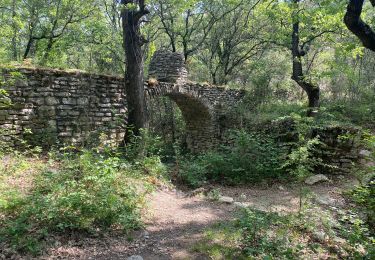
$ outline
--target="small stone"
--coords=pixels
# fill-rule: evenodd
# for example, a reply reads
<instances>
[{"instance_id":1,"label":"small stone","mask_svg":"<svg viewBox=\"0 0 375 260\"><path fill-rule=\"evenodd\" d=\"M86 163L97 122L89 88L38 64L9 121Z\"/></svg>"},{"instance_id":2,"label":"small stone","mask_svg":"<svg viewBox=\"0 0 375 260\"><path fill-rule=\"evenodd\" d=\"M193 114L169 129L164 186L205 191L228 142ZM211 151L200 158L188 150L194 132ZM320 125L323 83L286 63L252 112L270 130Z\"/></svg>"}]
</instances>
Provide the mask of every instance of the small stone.
<instances>
[{"instance_id":1,"label":"small stone","mask_svg":"<svg viewBox=\"0 0 375 260\"><path fill-rule=\"evenodd\" d=\"M334 199L327 196L319 196L315 198L315 200L318 204L326 206L335 206L336 202L336 200L334 200Z\"/></svg>"},{"instance_id":2,"label":"small stone","mask_svg":"<svg viewBox=\"0 0 375 260\"><path fill-rule=\"evenodd\" d=\"M143 260L143 257L139 255L133 255L129 257L128 256L127 260Z\"/></svg>"},{"instance_id":3,"label":"small stone","mask_svg":"<svg viewBox=\"0 0 375 260\"><path fill-rule=\"evenodd\" d=\"M285 188L284 187L280 185L278 188L280 191L285 191Z\"/></svg>"},{"instance_id":4,"label":"small stone","mask_svg":"<svg viewBox=\"0 0 375 260\"><path fill-rule=\"evenodd\" d=\"M228 204L232 204L234 201L234 199L230 197L224 196L220 196L218 200L220 202L226 203Z\"/></svg>"},{"instance_id":5,"label":"small stone","mask_svg":"<svg viewBox=\"0 0 375 260\"><path fill-rule=\"evenodd\" d=\"M333 242L337 243L338 244L345 244L346 242L346 240L342 238L338 237L334 237L336 238L333 238Z\"/></svg>"},{"instance_id":6,"label":"small stone","mask_svg":"<svg viewBox=\"0 0 375 260\"><path fill-rule=\"evenodd\" d=\"M313 238L319 242L321 242L321 243L326 241L327 235L322 231L315 231L313 234Z\"/></svg>"},{"instance_id":7,"label":"small stone","mask_svg":"<svg viewBox=\"0 0 375 260\"><path fill-rule=\"evenodd\" d=\"M56 98L52 97L46 97L45 99L45 103L48 105L57 105L59 102Z\"/></svg>"},{"instance_id":8,"label":"small stone","mask_svg":"<svg viewBox=\"0 0 375 260\"><path fill-rule=\"evenodd\" d=\"M329 180L325 175L321 174L316 174L318 175L314 175L309 177L305 180L305 183L309 185L313 185L319 182L322 182L329 181Z\"/></svg>"},{"instance_id":9,"label":"small stone","mask_svg":"<svg viewBox=\"0 0 375 260\"><path fill-rule=\"evenodd\" d=\"M246 208L250 205L248 203L238 202L234 202L233 205L236 205L234 206L242 208Z\"/></svg>"},{"instance_id":10,"label":"small stone","mask_svg":"<svg viewBox=\"0 0 375 260\"><path fill-rule=\"evenodd\" d=\"M360 150L359 155L363 157L369 157L371 155L371 151L367 150Z\"/></svg>"}]
</instances>

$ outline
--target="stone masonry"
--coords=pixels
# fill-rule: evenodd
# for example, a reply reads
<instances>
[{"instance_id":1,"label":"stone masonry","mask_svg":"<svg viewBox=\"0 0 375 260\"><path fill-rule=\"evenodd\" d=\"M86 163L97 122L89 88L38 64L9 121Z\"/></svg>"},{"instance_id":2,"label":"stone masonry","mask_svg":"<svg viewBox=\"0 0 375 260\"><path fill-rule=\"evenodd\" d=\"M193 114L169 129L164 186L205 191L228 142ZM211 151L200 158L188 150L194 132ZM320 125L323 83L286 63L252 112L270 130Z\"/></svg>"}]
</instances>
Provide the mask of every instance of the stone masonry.
<instances>
[{"instance_id":1,"label":"stone masonry","mask_svg":"<svg viewBox=\"0 0 375 260\"><path fill-rule=\"evenodd\" d=\"M30 143L41 146L47 146L59 143L82 145L93 139L97 140L100 133L105 133L113 141L118 143L123 137L125 132L127 107L122 77L96 75L80 72L69 72L58 70L22 68L13 69L4 69L1 74L7 83L3 86L7 91L12 101L12 106L7 108L0 108L0 127L9 130L13 136L25 138L30 137ZM218 121L222 113L235 104L242 98L244 92L206 85L202 85L194 83L174 83L160 82L153 86L145 85L145 93L146 99L164 95L169 97L178 104L186 120L188 148L193 151L202 151L213 147L220 141L222 130ZM12 78L13 72L21 73L21 77ZM31 135L25 133L29 128L33 134Z\"/></svg>"},{"instance_id":2,"label":"stone masonry","mask_svg":"<svg viewBox=\"0 0 375 260\"><path fill-rule=\"evenodd\" d=\"M127 113L126 96L124 89L124 81L121 77L46 69L18 68L0 70L1 82L5 82L0 87L6 89L12 102L10 107L0 107L0 137L17 145L17 140L31 138L28 143L41 146L48 146L56 144L65 144L84 145L91 140L97 141L103 132L114 144L118 144L124 137ZM145 95L146 101L159 96L169 96L179 107L186 123L187 143L189 149L194 152L204 151L214 147L220 143L225 142L225 131L229 128L235 128L227 117L227 112L241 101L245 94L245 91L226 89L228 88L194 83L187 81L187 72L182 54L161 51L157 51L152 59L149 70L149 78L156 79L145 84ZM356 140L358 135L357 131L333 127L316 133L326 145L319 156L326 162L337 167L334 172L348 173L352 165L358 158L358 146ZM293 142L293 128L288 124L279 126L272 125L270 131L276 134L281 126L279 143ZM352 138L340 139L342 134L348 134ZM3 135L1 129L6 129L11 135ZM33 134L27 134L29 128Z\"/></svg>"},{"instance_id":3,"label":"stone masonry","mask_svg":"<svg viewBox=\"0 0 375 260\"><path fill-rule=\"evenodd\" d=\"M112 140L121 140L123 137L126 114L126 104L122 78L110 76L95 75L79 72L69 72L58 70L20 68L2 70L6 82L4 87L10 96L13 104L8 108L0 109L0 127L8 130L14 136L26 138L32 137L31 144L42 146L52 145L56 143L76 144L84 144L94 132L104 131ZM22 75L15 78L11 76L16 72ZM32 135L25 133L28 128L32 131Z\"/></svg>"},{"instance_id":4,"label":"stone masonry","mask_svg":"<svg viewBox=\"0 0 375 260\"><path fill-rule=\"evenodd\" d=\"M177 53L166 51L156 51L151 60L149 67L149 78L154 78L161 82L168 82L182 84L186 82L188 75L187 69L186 69L183 55L181 53Z\"/></svg>"}]
</instances>

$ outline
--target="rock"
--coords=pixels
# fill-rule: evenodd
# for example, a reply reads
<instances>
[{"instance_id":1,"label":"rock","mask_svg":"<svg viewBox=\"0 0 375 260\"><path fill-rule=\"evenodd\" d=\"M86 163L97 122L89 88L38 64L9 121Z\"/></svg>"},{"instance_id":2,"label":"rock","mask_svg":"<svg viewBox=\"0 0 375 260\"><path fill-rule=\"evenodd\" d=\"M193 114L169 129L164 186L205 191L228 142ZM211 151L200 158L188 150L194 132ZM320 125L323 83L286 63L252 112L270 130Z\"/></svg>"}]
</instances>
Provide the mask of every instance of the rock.
<instances>
[{"instance_id":1,"label":"rock","mask_svg":"<svg viewBox=\"0 0 375 260\"><path fill-rule=\"evenodd\" d=\"M139 255L133 255L129 257L128 256L127 260L143 260L143 257Z\"/></svg>"},{"instance_id":2,"label":"rock","mask_svg":"<svg viewBox=\"0 0 375 260\"><path fill-rule=\"evenodd\" d=\"M203 187L202 187L200 188L199 188L189 192L186 196L189 197L193 197L201 193L207 192L205 191L207 190Z\"/></svg>"},{"instance_id":3,"label":"rock","mask_svg":"<svg viewBox=\"0 0 375 260\"><path fill-rule=\"evenodd\" d=\"M220 196L218 200L220 202L226 203L228 204L232 204L234 201L234 199L230 197L224 196Z\"/></svg>"},{"instance_id":4,"label":"rock","mask_svg":"<svg viewBox=\"0 0 375 260\"><path fill-rule=\"evenodd\" d=\"M247 197L245 193L244 195L243 192L240 196L241 201L242 200L246 200Z\"/></svg>"},{"instance_id":5,"label":"rock","mask_svg":"<svg viewBox=\"0 0 375 260\"><path fill-rule=\"evenodd\" d=\"M240 202L234 202L233 205L237 206L235 207L245 208L249 207L249 204L248 203Z\"/></svg>"},{"instance_id":6,"label":"rock","mask_svg":"<svg viewBox=\"0 0 375 260\"><path fill-rule=\"evenodd\" d=\"M333 239L333 243L334 242L338 244L346 244L347 241L345 239L338 237L334 237Z\"/></svg>"},{"instance_id":7,"label":"rock","mask_svg":"<svg viewBox=\"0 0 375 260\"><path fill-rule=\"evenodd\" d=\"M318 175L314 175L309 177L305 180L305 183L309 185L313 185L319 182L329 181L329 180L325 175L321 174L316 174Z\"/></svg>"},{"instance_id":8,"label":"rock","mask_svg":"<svg viewBox=\"0 0 375 260\"><path fill-rule=\"evenodd\" d=\"M367 150L360 150L359 153L360 156L365 157L369 157L371 155L371 151Z\"/></svg>"},{"instance_id":9,"label":"rock","mask_svg":"<svg viewBox=\"0 0 375 260\"><path fill-rule=\"evenodd\" d=\"M315 200L318 204L328 206L334 206L336 203L337 202L333 199L327 196L319 196L315 198Z\"/></svg>"},{"instance_id":10,"label":"rock","mask_svg":"<svg viewBox=\"0 0 375 260\"><path fill-rule=\"evenodd\" d=\"M327 238L327 235L322 231L314 231L312 235L315 240L321 243L325 242Z\"/></svg>"},{"instance_id":11,"label":"rock","mask_svg":"<svg viewBox=\"0 0 375 260\"><path fill-rule=\"evenodd\" d=\"M285 188L284 187L280 185L278 188L280 191L285 191Z\"/></svg>"}]
</instances>

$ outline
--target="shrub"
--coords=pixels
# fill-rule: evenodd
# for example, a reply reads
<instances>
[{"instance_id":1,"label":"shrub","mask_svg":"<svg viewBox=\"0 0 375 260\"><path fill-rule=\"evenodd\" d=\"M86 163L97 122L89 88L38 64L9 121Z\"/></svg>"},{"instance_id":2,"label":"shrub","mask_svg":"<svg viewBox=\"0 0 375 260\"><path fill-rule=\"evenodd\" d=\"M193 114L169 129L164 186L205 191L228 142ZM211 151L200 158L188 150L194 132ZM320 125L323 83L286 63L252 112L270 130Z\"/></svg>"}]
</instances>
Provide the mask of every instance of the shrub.
<instances>
[{"instance_id":1,"label":"shrub","mask_svg":"<svg viewBox=\"0 0 375 260\"><path fill-rule=\"evenodd\" d=\"M60 232L75 231L94 232L98 229L116 228L126 232L140 226L139 211L143 201L143 196L147 190L136 177L137 173L129 163L115 156L106 156L87 151L77 156L68 154L59 162L60 166L56 169L45 170L35 178L33 188L27 196L8 200L0 209L4 215L0 220L0 241L8 241L18 250L37 253L44 238L51 232ZM153 162L147 162L145 167L150 167Z\"/></svg>"},{"instance_id":2,"label":"shrub","mask_svg":"<svg viewBox=\"0 0 375 260\"><path fill-rule=\"evenodd\" d=\"M365 159L366 163L360 167L360 173L363 179L362 185L352 190L351 194L351 199L358 205L359 205L366 214L368 223L373 234L375 235L375 164L374 166L375 158L375 135L368 133L364 133L363 145L370 151L369 155Z\"/></svg>"},{"instance_id":3,"label":"shrub","mask_svg":"<svg viewBox=\"0 0 375 260\"><path fill-rule=\"evenodd\" d=\"M276 213L268 213L251 209L246 209L242 215L238 220L238 227L241 231L242 237L242 244L243 252L246 256L267 259L296 259L299 254L299 248L292 246L289 237L289 231L287 227L290 225L290 218L280 216Z\"/></svg>"},{"instance_id":4,"label":"shrub","mask_svg":"<svg viewBox=\"0 0 375 260\"><path fill-rule=\"evenodd\" d=\"M282 158L285 156L284 149L280 147L268 136L248 133L244 131L235 131L230 135L233 141L233 145L227 145L216 151L209 152L195 157L188 157L181 163L180 178L187 184L194 187L201 186L207 181L218 182L228 184L233 184L257 182L266 179L280 178L282 174L280 167Z\"/></svg>"}]
</instances>

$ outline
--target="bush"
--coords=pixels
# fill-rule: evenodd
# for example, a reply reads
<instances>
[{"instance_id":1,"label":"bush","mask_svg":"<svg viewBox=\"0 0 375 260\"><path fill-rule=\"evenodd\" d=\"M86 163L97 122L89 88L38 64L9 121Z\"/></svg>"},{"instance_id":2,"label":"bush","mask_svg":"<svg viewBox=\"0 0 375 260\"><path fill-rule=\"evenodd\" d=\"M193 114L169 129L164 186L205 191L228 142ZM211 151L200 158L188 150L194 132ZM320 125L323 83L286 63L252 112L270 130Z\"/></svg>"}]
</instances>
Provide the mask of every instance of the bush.
<instances>
[{"instance_id":1,"label":"bush","mask_svg":"<svg viewBox=\"0 0 375 260\"><path fill-rule=\"evenodd\" d=\"M194 157L187 157L181 162L180 177L183 182L190 186L195 187L203 185L207 181L219 182L226 184L234 184L258 182L265 179L281 178L282 174L280 167L283 157L285 157L284 149L279 147L270 137L263 135L251 134L244 131L234 131L231 136L234 144L224 146L217 151L214 151Z\"/></svg>"},{"instance_id":2,"label":"bush","mask_svg":"<svg viewBox=\"0 0 375 260\"><path fill-rule=\"evenodd\" d=\"M275 213L268 213L251 209L246 209L242 215L238 220L238 227L241 231L242 237L242 245L244 256L266 259L296 259L300 252L300 248L291 244L289 236L289 229L285 227L291 226L291 220L287 217L282 217Z\"/></svg>"},{"instance_id":3,"label":"bush","mask_svg":"<svg viewBox=\"0 0 375 260\"><path fill-rule=\"evenodd\" d=\"M87 151L77 156L65 154L59 164L58 169L45 170L35 178L33 188L27 196L14 198L9 196L6 203L2 203L0 209L4 215L0 220L0 242L10 242L15 249L28 252L37 253L41 244L49 232L66 232L70 231L91 232L102 229L115 228L127 232L141 225L139 211L143 201L143 196L147 190L137 176L140 172L127 162L115 156L106 156ZM151 160L142 165L144 167L152 167L155 162ZM157 168L155 173L159 174L161 170Z\"/></svg>"}]
</instances>

